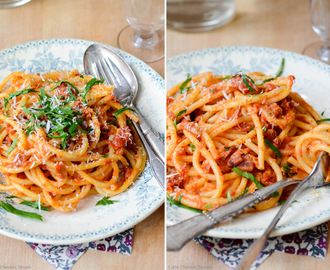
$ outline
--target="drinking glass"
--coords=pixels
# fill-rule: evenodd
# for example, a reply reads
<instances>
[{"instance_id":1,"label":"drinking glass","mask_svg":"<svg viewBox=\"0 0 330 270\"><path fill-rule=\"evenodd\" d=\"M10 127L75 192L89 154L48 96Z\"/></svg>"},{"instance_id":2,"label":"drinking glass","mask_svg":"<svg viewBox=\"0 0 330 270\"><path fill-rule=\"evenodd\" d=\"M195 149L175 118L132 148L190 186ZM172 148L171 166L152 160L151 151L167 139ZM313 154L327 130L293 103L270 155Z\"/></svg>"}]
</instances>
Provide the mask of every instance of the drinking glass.
<instances>
[{"instance_id":1,"label":"drinking glass","mask_svg":"<svg viewBox=\"0 0 330 270\"><path fill-rule=\"evenodd\" d=\"M310 5L312 25L314 32L319 35L323 41L313 43L309 45L304 49L303 54L323 61L330 64L330 0L310 0Z\"/></svg>"},{"instance_id":2,"label":"drinking glass","mask_svg":"<svg viewBox=\"0 0 330 270\"><path fill-rule=\"evenodd\" d=\"M0 8L8 8L17 7L25 4L31 1L32 0L0 0Z\"/></svg>"},{"instance_id":3,"label":"drinking glass","mask_svg":"<svg viewBox=\"0 0 330 270\"><path fill-rule=\"evenodd\" d=\"M163 58L164 56L164 32L163 28L164 22L164 11L165 5L164 0L124 0L126 19L130 25L126 27L120 32L117 40L119 48L133 55L146 62L153 62Z\"/></svg>"},{"instance_id":4,"label":"drinking glass","mask_svg":"<svg viewBox=\"0 0 330 270\"><path fill-rule=\"evenodd\" d=\"M211 30L219 27L227 23L234 17L235 13L235 0L167 0L167 26L174 29L189 32L198 32Z\"/></svg>"}]
</instances>

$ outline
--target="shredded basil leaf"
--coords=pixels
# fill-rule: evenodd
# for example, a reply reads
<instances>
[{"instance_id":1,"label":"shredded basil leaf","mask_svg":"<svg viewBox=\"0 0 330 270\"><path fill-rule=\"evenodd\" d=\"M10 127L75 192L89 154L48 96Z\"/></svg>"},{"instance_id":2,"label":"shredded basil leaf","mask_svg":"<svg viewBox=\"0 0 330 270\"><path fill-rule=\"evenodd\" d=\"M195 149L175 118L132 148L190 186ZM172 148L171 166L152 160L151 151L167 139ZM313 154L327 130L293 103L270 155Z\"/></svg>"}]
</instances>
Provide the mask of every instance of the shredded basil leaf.
<instances>
[{"instance_id":1,"label":"shredded basil leaf","mask_svg":"<svg viewBox=\"0 0 330 270\"><path fill-rule=\"evenodd\" d=\"M13 141L11 145L7 150L6 153L8 154L12 151L13 151L15 147L18 140L18 137L16 137Z\"/></svg>"},{"instance_id":2,"label":"shredded basil leaf","mask_svg":"<svg viewBox=\"0 0 330 270\"><path fill-rule=\"evenodd\" d=\"M326 118L324 119L316 120L316 122L321 122L330 121L330 118Z\"/></svg>"},{"instance_id":3,"label":"shredded basil leaf","mask_svg":"<svg viewBox=\"0 0 330 270\"><path fill-rule=\"evenodd\" d=\"M228 190L227 195L227 200L228 202L232 201L231 193L230 190Z\"/></svg>"},{"instance_id":4,"label":"shredded basil leaf","mask_svg":"<svg viewBox=\"0 0 330 270\"><path fill-rule=\"evenodd\" d=\"M116 200L111 200L107 197L103 197L100 201L97 202L95 206L103 205L107 205L114 204L116 202L120 202Z\"/></svg>"},{"instance_id":5,"label":"shredded basil leaf","mask_svg":"<svg viewBox=\"0 0 330 270\"><path fill-rule=\"evenodd\" d=\"M34 90L35 89L25 89L23 90L17 91L10 94L9 94L8 98L11 99L14 97L24 94L35 92L34 93L39 92Z\"/></svg>"},{"instance_id":6,"label":"shredded basil leaf","mask_svg":"<svg viewBox=\"0 0 330 270\"><path fill-rule=\"evenodd\" d=\"M0 207L4 209L4 210L8 212L16 215L21 217L37 219L41 221L43 221L42 218L42 216L38 214L24 211L17 209L10 204L2 201L0 201Z\"/></svg>"},{"instance_id":7,"label":"shredded basil leaf","mask_svg":"<svg viewBox=\"0 0 330 270\"><path fill-rule=\"evenodd\" d=\"M109 156L107 155L102 155L103 158L107 158Z\"/></svg>"},{"instance_id":8,"label":"shredded basil leaf","mask_svg":"<svg viewBox=\"0 0 330 270\"><path fill-rule=\"evenodd\" d=\"M251 86L249 84L246 79L246 75L242 74L242 78L244 83L249 90L254 93L255 92Z\"/></svg>"},{"instance_id":9,"label":"shredded basil leaf","mask_svg":"<svg viewBox=\"0 0 330 270\"><path fill-rule=\"evenodd\" d=\"M183 110L181 110L177 115L175 118L173 124L174 122L175 130L177 126L177 121L178 117L179 117L183 114L187 112L187 110L185 109Z\"/></svg>"},{"instance_id":10,"label":"shredded basil leaf","mask_svg":"<svg viewBox=\"0 0 330 270\"><path fill-rule=\"evenodd\" d=\"M178 199L178 202L181 203L182 198L182 194L181 193Z\"/></svg>"},{"instance_id":11,"label":"shredded basil leaf","mask_svg":"<svg viewBox=\"0 0 330 270\"><path fill-rule=\"evenodd\" d=\"M243 171L242 171L239 169L234 167L234 168L231 170L237 174L242 176L250 180L254 183L255 183L259 190L260 189L264 187L251 173L250 173Z\"/></svg>"},{"instance_id":12,"label":"shredded basil leaf","mask_svg":"<svg viewBox=\"0 0 330 270\"><path fill-rule=\"evenodd\" d=\"M268 129L264 126L262 130L264 132L268 131L266 130Z\"/></svg>"},{"instance_id":13,"label":"shredded basil leaf","mask_svg":"<svg viewBox=\"0 0 330 270\"><path fill-rule=\"evenodd\" d=\"M280 200L278 203L281 205L285 204L286 200Z\"/></svg>"},{"instance_id":14,"label":"shredded basil leaf","mask_svg":"<svg viewBox=\"0 0 330 270\"><path fill-rule=\"evenodd\" d=\"M86 100L85 100L88 93L91 87L98 84L104 83L104 79L99 80L96 78L91 79L88 83L87 81L87 83L84 90L81 94L82 97L85 104L87 103Z\"/></svg>"},{"instance_id":15,"label":"shredded basil leaf","mask_svg":"<svg viewBox=\"0 0 330 270\"><path fill-rule=\"evenodd\" d=\"M227 75L229 76L226 76L222 78L216 78L219 80L223 80L230 79L234 76L230 75Z\"/></svg>"},{"instance_id":16,"label":"shredded basil leaf","mask_svg":"<svg viewBox=\"0 0 330 270\"><path fill-rule=\"evenodd\" d=\"M272 197L278 197L280 195L278 191L274 192L271 194L269 195Z\"/></svg>"},{"instance_id":17,"label":"shredded basil leaf","mask_svg":"<svg viewBox=\"0 0 330 270\"><path fill-rule=\"evenodd\" d=\"M274 113L274 111L269 111L268 114Z\"/></svg>"},{"instance_id":18,"label":"shredded basil leaf","mask_svg":"<svg viewBox=\"0 0 330 270\"><path fill-rule=\"evenodd\" d=\"M180 94L182 94L185 89L187 85L192 79L192 76L191 78L189 72L187 75L187 79L181 84L180 89ZM188 88L187 90L189 90Z\"/></svg>"},{"instance_id":19,"label":"shredded basil leaf","mask_svg":"<svg viewBox=\"0 0 330 270\"><path fill-rule=\"evenodd\" d=\"M224 148L227 152L228 149L229 151L231 147L228 147L224 146Z\"/></svg>"},{"instance_id":20,"label":"shredded basil leaf","mask_svg":"<svg viewBox=\"0 0 330 270\"><path fill-rule=\"evenodd\" d=\"M266 145L278 156L276 157L282 158L282 156L280 152L277 147L272 144L272 143L265 139L264 140L265 145Z\"/></svg>"},{"instance_id":21,"label":"shredded basil leaf","mask_svg":"<svg viewBox=\"0 0 330 270\"><path fill-rule=\"evenodd\" d=\"M132 109L125 106L125 107L122 108L113 113L114 116L116 117L122 113L128 110L132 112L134 112L136 111Z\"/></svg>"},{"instance_id":22,"label":"shredded basil leaf","mask_svg":"<svg viewBox=\"0 0 330 270\"><path fill-rule=\"evenodd\" d=\"M324 110L321 114L321 116L323 116L325 112Z\"/></svg>"},{"instance_id":23,"label":"shredded basil leaf","mask_svg":"<svg viewBox=\"0 0 330 270\"><path fill-rule=\"evenodd\" d=\"M208 90L212 93L214 93L214 91L210 90Z\"/></svg>"},{"instance_id":24,"label":"shredded basil leaf","mask_svg":"<svg viewBox=\"0 0 330 270\"><path fill-rule=\"evenodd\" d=\"M239 198L245 195L248 191L248 189L244 189L241 194L236 197L235 199Z\"/></svg>"},{"instance_id":25,"label":"shredded basil leaf","mask_svg":"<svg viewBox=\"0 0 330 270\"><path fill-rule=\"evenodd\" d=\"M291 177L293 175L289 172L291 171L291 167L287 164L283 164L282 167L283 171Z\"/></svg>"},{"instance_id":26,"label":"shredded basil leaf","mask_svg":"<svg viewBox=\"0 0 330 270\"><path fill-rule=\"evenodd\" d=\"M203 207L205 208L212 208L212 205L207 205L205 206Z\"/></svg>"},{"instance_id":27,"label":"shredded basil leaf","mask_svg":"<svg viewBox=\"0 0 330 270\"><path fill-rule=\"evenodd\" d=\"M172 206L172 204L173 204L179 207L192 211L202 214L203 212L203 211L198 209L192 208L180 203L174 199L168 194L166 194L166 197L169 202L170 202L170 206Z\"/></svg>"},{"instance_id":28,"label":"shredded basil leaf","mask_svg":"<svg viewBox=\"0 0 330 270\"><path fill-rule=\"evenodd\" d=\"M255 127L256 126L252 126L250 129L251 132Z\"/></svg>"},{"instance_id":29,"label":"shredded basil leaf","mask_svg":"<svg viewBox=\"0 0 330 270\"><path fill-rule=\"evenodd\" d=\"M195 150L195 145L192 143L190 143L190 146L193 153Z\"/></svg>"},{"instance_id":30,"label":"shredded basil leaf","mask_svg":"<svg viewBox=\"0 0 330 270\"><path fill-rule=\"evenodd\" d=\"M279 70L278 71L275 76L276 77L272 77L264 80L260 83L255 84L257 85L261 85L269 81L271 81L277 78L282 74L285 62L285 60L283 57L282 59Z\"/></svg>"}]
</instances>

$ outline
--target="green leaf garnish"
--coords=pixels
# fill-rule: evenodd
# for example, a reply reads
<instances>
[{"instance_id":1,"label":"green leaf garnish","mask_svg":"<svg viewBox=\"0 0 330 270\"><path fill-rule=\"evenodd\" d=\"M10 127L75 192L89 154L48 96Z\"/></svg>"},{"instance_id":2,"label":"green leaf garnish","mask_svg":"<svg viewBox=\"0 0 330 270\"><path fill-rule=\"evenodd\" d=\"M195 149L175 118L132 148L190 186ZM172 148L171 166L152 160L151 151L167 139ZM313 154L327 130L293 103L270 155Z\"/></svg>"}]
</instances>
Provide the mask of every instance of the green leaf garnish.
<instances>
[{"instance_id":1,"label":"green leaf garnish","mask_svg":"<svg viewBox=\"0 0 330 270\"><path fill-rule=\"evenodd\" d=\"M177 122L176 122L178 118L179 117L183 114L187 112L187 109L183 109L185 110L181 110L177 115L175 118L173 124L174 122L175 130L177 127Z\"/></svg>"},{"instance_id":2,"label":"green leaf garnish","mask_svg":"<svg viewBox=\"0 0 330 270\"><path fill-rule=\"evenodd\" d=\"M12 151L13 151L15 147L18 140L18 137L16 137L13 141L11 145L7 150L6 153L8 154Z\"/></svg>"},{"instance_id":3,"label":"green leaf garnish","mask_svg":"<svg viewBox=\"0 0 330 270\"><path fill-rule=\"evenodd\" d=\"M182 198L182 194L181 193L178 199L178 202L181 203Z\"/></svg>"},{"instance_id":4,"label":"green leaf garnish","mask_svg":"<svg viewBox=\"0 0 330 270\"><path fill-rule=\"evenodd\" d=\"M23 205L24 205L37 209L39 209L39 202L37 201L33 202L29 201L26 201L21 198L17 196L8 196L4 198L10 198L8 199L15 198L22 200L23 201L19 203ZM40 210L49 211L50 211L50 209L46 207L42 207L43 203L40 202Z\"/></svg>"},{"instance_id":5,"label":"green leaf garnish","mask_svg":"<svg viewBox=\"0 0 330 270\"><path fill-rule=\"evenodd\" d=\"M91 87L98 84L104 83L104 79L99 80L96 78L91 79L88 83L87 81L87 83L84 90L81 94L82 97L85 104L87 103L85 99Z\"/></svg>"},{"instance_id":6,"label":"green leaf garnish","mask_svg":"<svg viewBox=\"0 0 330 270\"><path fill-rule=\"evenodd\" d=\"M170 202L170 206L172 206L172 204L173 204L179 207L192 211L202 214L203 212L203 211L198 209L192 208L180 203L171 197L170 195L166 194L166 197L169 202Z\"/></svg>"},{"instance_id":7,"label":"green leaf garnish","mask_svg":"<svg viewBox=\"0 0 330 270\"><path fill-rule=\"evenodd\" d=\"M316 120L316 122L321 122L330 121L330 118L326 118L324 119Z\"/></svg>"},{"instance_id":8,"label":"green leaf garnish","mask_svg":"<svg viewBox=\"0 0 330 270\"><path fill-rule=\"evenodd\" d=\"M208 90L212 93L214 93L214 91L210 90Z\"/></svg>"},{"instance_id":9,"label":"green leaf garnish","mask_svg":"<svg viewBox=\"0 0 330 270\"><path fill-rule=\"evenodd\" d=\"M264 126L262 130L264 132L268 131L266 130L268 129Z\"/></svg>"},{"instance_id":10,"label":"green leaf garnish","mask_svg":"<svg viewBox=\"0 0 330 270\"><path fill-rule=\"evenodd\" d=\"M125 106L125 107L122 108L113 113L114 116L116 117L122 113L128 110L132 112L134 112L136 111L132 109Z\"/></svg>"},{"instance_id":11,"label":"green leaf garnish","mask_svg":"<svg viewBox=\"0 0 330 270\"><path fill-rule=\"evenodd\" d=\"M282 156L280 152L277 147L272 144L272 143L265 139L264 140L265 145L266 145L278 156L276 157L282 158Z\"/></svg>"},{"instance_id":12,"label":"green leaf garnish","mask_svg":"<svg viewBox=\"0 0 330 270\"><path fill-rule=\"evenodd\" d=\"M111 200L107 197L103 197L100 201L97 202L95 206L103 205L107 205L114 204L116 202L120 202L116 200Z\"/></svg>"},{"instance_id":13,"label":"green leaf garnish","mask_svg":"<svg viewBox=\"0 0 330 270\"><path fill-rule=\"evenodd\" d=\"M273 80L277 78L282 74L285 62L285 60L283 57L282 59L279 70L278 71L275 76L276 77L272 77L264 80L260 83L256 83L256 85L261 85L265 83Z\"/></svg>"},{"instance_id":14,"label":"green leaf garnish","mask_svg":"<svg viewBox=\"0 0 330 270\"><path fill-rule=\"evenodd\" d=\"M255 93L253 92L255 92L252 87L251 87L247 81L246 76L247 75L242 74L242 78L244 83L246 86L250 91L251 92Z\"/></svg>"},{"instance_id":15,"label":"green leaf garnish","mask_svg":"<svg viewBox=\"0 0 330 270\"><path fill-rule=\"evenodd\" d=\"M234 76L230 75L227 75L229 76L226 76L222 78L216 78L219 80L223 80L230 79Z\"/></svg>"},{"instance_id":16,"label":"green leaf garnish","mask_svg":"<svg viewBox=\"0 0 330 270\"><path fill-rule=\"evenodd\" d=\"M264 187L251 173L250 173L243 171L242 171L237 168L233 168L232 171L239 175L244 177L250 180L254 183L255 183L259 190L260 189Z\"/></svg>"},{"instance_id":17,"label":"green leaf garnish","mask_svg":"<svg viewBox=\"0 0 330 270\"><path fill-rule=\"evenodd\" d=\"M323 116L325 112L324 110L321 114L321 116Z\"/></svg>"},{"instance_id":18,"label":"green leaf garnish","mask_svg":"<svg viewBox=\"0 0 330 270\"><path fill-rule=\"evenodd\" d=\"M109 156L107 155L102 155L103 158L107 158Z\"/></svg>"},{"instance_id":19,"label":"green leaf garnish","mask_svg":"<svg viewBox=\"0 0 330 270\"><path fill-rule=\"evenodd\" d=\"M187 79L181 84L180 89L180 94L182 94L185 89L187 85L192 79L192 76L191 78L189 72L187 75ZM187 90L189 90L188 88Z\"/></svg>"},{"instance_id":20,"label":"green leaf garnish","mask_svg":"<svg viewBox=\"0 0 330 270\"><path fill-rule=\"evenodd\" d=\"M25 89L23 90L17 91L9 94L8 98L11 99L14 97L24 94L30 93L33 92L35 93L39 91L35 91L34 89Z\"/></svg>"},{"instance_id":21,"label":"green leaf garnish","mask_svg":"<svg viewBox=\"0 0 330 270\"><path fill-rule=\"evenodd\" d=\"M212 205L207 205L205 206L203 207L205 208L212 208Z\"/></svg>"},{"instance_id":22,"label":"green leaf garnish","mask_svg":"<svg viewBox=\"0 0 330 270\"><path fill-rule=\"evenodd\" d=\"M231 193L230 190L228 190L227 195L227 200L228 202L232 201Z\"/></svg>"},{"instance_id":23,"label":"green leaf garnish","mask_svg":"<svg viewBox=\"0 0 330 270\"><path fill-rule=\"evenodd\" d=\"M256 126L252 126L250 129L251 132L255 127Z\"/></svg>"},{"instance_id":24,"label":"green leaf garnish","mask_svg":"<svg viewBox=\"0 0 330 270\"><path fill-rule=\"evenodd\" d=\"M288 174L289 178L290 177L293 175L289 172L291 171L291 167L287 164L283 164L282 167L283 171L287 174Z\"/></svg>"},{"instance_id":25,"label":"green leaf garnish","mask_svg":"<svg viewBox=\"0 0 330 270\"><path fill-rule=\"evenodd\" d=\"M268 114L274 113L274 111L269 111Z\"/></svg>"},{"instance_id":26,"label":"green leaf garnish","mask_svg":"<svg viewBox=\"0 0 330 270\"><path fill-rule=\"evenodd\" d=\"M248 191L248 189L244 189L242 192L242 194L238 195L235 199L239 198L245 195Z\"/></svg>"},{"instance_id":27,"label":"green leaf garnish","mask_svg":"<svg viewBox=\"0 0 330 270\"><path fill-rule=\"evenodd\" d=\"M190 143L190 146L193 153L195 150L195 145L192 143Z\"/></svg>"},{"instance_id":28,"label":"green leaf garnish","mask_svg":"<svg viewBox=\"0 0 330 270\"><path fill-rule=\"evenodd\" d=\"M39 219L37 220L43 221L42 218L42 216L38 214L24 211L17 209L10 204L2 201L0 201L0 207L4 209L4 210L8 212L16 215L21 217L28 218Z\"/></svg>"},{"instance_id":29,"label":"green leaf garnish","mask_svg":"<svg viewBox=\"0 0 330 270\"><path fill-rule=\"evenodd\" d=\"M278 203L281 205L285 204L286 200L280 200Z\"/></svg>"},{"instance_id":30,"label":"green leaf garnish","mask_svg":"<svg viewBox=\"0 0 330 270\"><path fill-rule=\"evenodd\" d=\"M278 191L276 191L271 194L269 195L272 197L278 197L280 195Z\"/></svg>"},{"instance_id":31,"label":"green leaf garnish","mask_svg":"<svg viewBox=\"0 0 330 270\"><path fill-rule=\"evenodd\" d=\"M228 149L229 151L231 147L228 147L224 146L224 148L227 152Z\"/></svg>"}]
</instances>

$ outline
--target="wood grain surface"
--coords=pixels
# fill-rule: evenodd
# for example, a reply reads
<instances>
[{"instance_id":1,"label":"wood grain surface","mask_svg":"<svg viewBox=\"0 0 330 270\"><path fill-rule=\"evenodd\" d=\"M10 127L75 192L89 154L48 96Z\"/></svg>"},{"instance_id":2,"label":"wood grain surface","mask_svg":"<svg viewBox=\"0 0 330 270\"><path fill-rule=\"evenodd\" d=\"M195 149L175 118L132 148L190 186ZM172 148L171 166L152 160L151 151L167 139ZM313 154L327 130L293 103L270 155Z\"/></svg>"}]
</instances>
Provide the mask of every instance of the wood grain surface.
<instances>
[{"instance_id":1,"label":"wood grain surface","mask_svg":"<svg viewBox=\"0 0 330 270\"><path fill-rule=\"evenodd\" d=\"M20 7L9 9L0 9L0 50L23 43L42 39L61 38L69 38L90 40L117 47L117 36L121 29L128 25L125 16L123 0L32 0L31 2ZM114 253L89 250L82 256L74 266L72 270L83 269L93 270L106 269L151 269L164 269L164 210L162 206L153 214L135 227L134 234L132 256L127 256ZM50 270L55 269L38 256L26 243L0 235L0 269L11 266L16 270L20 266L29 266L28 270L35 269ZM164 78L164 59L149 65Z\"/></svg>"},{"instance_id":2,"label":"wood grain surface","mask_svg":"<svg viewBox=\"0 0 330 270\"><path fill-rule=\"evenodd\" d=\"M218 29L212 31L201 33L186 33L167 29L167 58L191 51L214 47L229 46L255 46L268 47L286 50L298 53L302 53L303 49L308 45L321 39L313 32L309 10L309 1L293 0L236 0L236 16L230 23ZM178 269L206 269L229 270L227 266L218 261L203 248L194 242L190 242L179 252L167 252L167 256L166 269L177 269L176 267L182 267ZM307 256L284 254L275 252L264 262L256 269L260 270L291 269L289 270L312 269L322 270L330 269L330 254L323 260ZM330 245L328 240L328 251Z\"/></svg>"}]
</instances>

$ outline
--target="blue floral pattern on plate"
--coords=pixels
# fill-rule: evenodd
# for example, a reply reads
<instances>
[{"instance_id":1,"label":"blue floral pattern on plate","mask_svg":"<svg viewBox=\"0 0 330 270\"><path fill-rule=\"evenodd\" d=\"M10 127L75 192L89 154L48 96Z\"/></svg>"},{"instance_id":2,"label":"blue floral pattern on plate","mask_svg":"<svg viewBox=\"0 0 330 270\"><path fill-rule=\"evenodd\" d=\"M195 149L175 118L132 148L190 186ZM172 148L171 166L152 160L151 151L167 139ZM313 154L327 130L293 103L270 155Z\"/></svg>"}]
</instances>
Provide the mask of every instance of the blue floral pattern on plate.
<instances>
[{"instance_id":1,"label":"blue floral pattern on plate","mask_svg":"<svg viewBox=\"0 0 330 270\"><path fill-rule=\"evenodd\" d=\"M191 75L196 75L203 72L212 71L216 74L233 74L240 70L244 72L253 71L260 71L274 76L280 65L282 58L285 58L285 64L283 76L294 75L296 80L292 90L297 92L320 113L325 111L324 118L330 118L330 96L329 92L330 78L330 66L305 56L298 54L286 51L268 48L256 47L219 47L192 52L180 55L167 60L167 76L166 80L168 89L186 79L188 72ZM278 224L272 235L273 236L288 234L306 229L317 225L330 219L330 187L323 187L305 191L299 198L299 203L294 203L288 210ZM244 214L223 222L216 227L205 233L205 235L215 237L238 238L259 238L268 225L270 220L275 216L279 208L277 207L266 211L253 214ZM167 203L167 211L166 218L168 225L174 224L191 217L197 214L192 212Z\"/></svg>"},{"instance_id":2,"label":"blue floral pattern on plate","mask_svg":"<svg viewBox=\"0 0 330 270\"><path fill-rule=\"evenodd\" d=\"M134 226L155 211L164 202L164 195L152 173L148 163L146 169L132 186L125 192L115 197L119 202L113 205L95 207L95 203L99 200L101 196L89 196L80 202L75 212L64 213L54 210L42 213L44 222L22 218L8 213L0 208L0 233L15 238L33 243L56 244L73 244L93 241L117 234ZM83 72L83 54L87 47L95 42L71 39L52 39L31 42L15 46L0 52L0 81L13 71L22 71L28 73L43 73L58 70L64 70L77 69ZM164 138L165 86L163 78L147 65L133 56L118 49L107 46L123 57L136 74L139 84L139 92L135 103L150 125ZM6 193L0 193L0 200L13 203L13 199L5 199ZM39 212L25 206L16 204L18 209Z\"/></svg>"}]
</instances>

